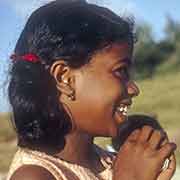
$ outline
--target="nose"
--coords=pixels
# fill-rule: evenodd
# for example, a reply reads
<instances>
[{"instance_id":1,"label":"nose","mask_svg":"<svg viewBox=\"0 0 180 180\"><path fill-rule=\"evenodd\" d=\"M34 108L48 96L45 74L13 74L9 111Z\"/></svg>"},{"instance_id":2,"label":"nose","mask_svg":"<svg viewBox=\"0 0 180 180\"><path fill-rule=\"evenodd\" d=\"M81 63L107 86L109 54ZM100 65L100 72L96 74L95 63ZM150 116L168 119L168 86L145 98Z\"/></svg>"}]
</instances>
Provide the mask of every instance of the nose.
<instances>
[{"instance_id":1,"label":"nose","mask_svg":"<svg viewBox=\"0 0 180 180\"><path fill-rule=\"evenodd\" d=\"M127 85L127 87L128 95L132 97L137 96L139 95L140 91L138 87L134 81L129 81Z\"/></svg>"}]
</instances>

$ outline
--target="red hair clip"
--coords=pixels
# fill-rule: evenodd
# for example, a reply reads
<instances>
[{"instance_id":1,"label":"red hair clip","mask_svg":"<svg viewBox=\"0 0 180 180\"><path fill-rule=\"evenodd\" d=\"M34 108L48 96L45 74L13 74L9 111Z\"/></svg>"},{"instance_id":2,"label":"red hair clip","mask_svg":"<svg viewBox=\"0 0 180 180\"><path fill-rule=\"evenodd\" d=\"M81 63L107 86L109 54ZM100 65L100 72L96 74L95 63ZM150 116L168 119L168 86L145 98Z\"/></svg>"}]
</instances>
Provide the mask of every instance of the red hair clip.
<instances>
[{"instance_id":1,"label":"red hair clip","mask_svg":"<svg viewBox=\"0 0 180 180\"><path fill-rule=\"evenodd\" d=\"M28 54L26 54L22 56L17 56L19 55L14 54L10 56L11 59L16 60L20 59L26 61L35 63L40 62L40 60L38 56L34 54L30 53Z\"/></svg>"}]
</instances>

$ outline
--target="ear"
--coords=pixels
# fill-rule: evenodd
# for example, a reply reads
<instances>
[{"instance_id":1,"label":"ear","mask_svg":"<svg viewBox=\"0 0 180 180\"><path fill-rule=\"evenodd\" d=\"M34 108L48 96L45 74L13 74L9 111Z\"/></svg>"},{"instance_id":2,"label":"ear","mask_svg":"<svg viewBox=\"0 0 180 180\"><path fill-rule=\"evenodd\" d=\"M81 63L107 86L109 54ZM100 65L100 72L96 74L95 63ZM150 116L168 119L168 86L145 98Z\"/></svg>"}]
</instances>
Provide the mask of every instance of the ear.
<instances>
[{"instance_id":1,"label":"ear","mask_svg":"<svg viewBox=\"0 0 180 180\"><path fill-rule=\"evenodd\" d=\"M74 85L75 85L74 81L74 77L72 68L69 67L65 61L61 60L54 62L50 69L50 72L51 74L54 78L56 82L56 86L59 91L61 91L61 93L66 95L67 96L72 98L72 93L74 96Z\"/></svg>"}]
</instances>

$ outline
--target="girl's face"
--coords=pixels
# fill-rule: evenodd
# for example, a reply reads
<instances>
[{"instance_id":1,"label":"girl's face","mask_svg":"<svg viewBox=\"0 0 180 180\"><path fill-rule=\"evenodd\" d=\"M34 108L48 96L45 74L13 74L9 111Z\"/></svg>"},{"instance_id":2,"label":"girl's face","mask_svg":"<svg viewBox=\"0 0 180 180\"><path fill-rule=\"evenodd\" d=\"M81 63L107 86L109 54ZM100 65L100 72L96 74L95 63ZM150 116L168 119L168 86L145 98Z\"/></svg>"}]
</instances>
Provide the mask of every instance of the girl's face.
<instances>
[{"instance_id":1,"label":"girl's face","mask_svg":"<svg viewBox=\"0 0 180 180\"><path fill-rule=\"evenodd\" d=\"M104 49L96 53L92 58L89 64L84 66L77 70L75 70L75 92L76 100L68 103L68 106L71 112L73 120L76 126L76 130L88 133L94 136L111 136L113 137L117 135L117 131L119 124L126 120L127 114L127 108L131 105L133 97L139 94L138 88L132 80L131 82L129 75L129 71L131 63L132 53L132 49L126 42L121 44L114 44L110 47Z\"/></svg>"}]
</instances>

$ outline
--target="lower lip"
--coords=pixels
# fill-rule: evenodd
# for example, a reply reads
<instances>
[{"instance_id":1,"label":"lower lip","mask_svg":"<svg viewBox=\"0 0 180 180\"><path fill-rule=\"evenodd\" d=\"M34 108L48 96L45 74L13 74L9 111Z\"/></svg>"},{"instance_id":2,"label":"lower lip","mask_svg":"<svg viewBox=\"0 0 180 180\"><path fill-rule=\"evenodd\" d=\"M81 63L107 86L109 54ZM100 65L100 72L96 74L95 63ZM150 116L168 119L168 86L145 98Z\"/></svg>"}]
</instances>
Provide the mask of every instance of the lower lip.
<instances>
[{"instance_id":1,"label":"lower lip","mask_svg":"<svg viewBox=\"0 0 180 180\"><path fill-rule=\"evenodd\" d=\"M123 115L120 111L115 111L114 116L115 121L118 125L125 121L126 121L127 117L127 115Z\"/></svg>"}]
</instances>

